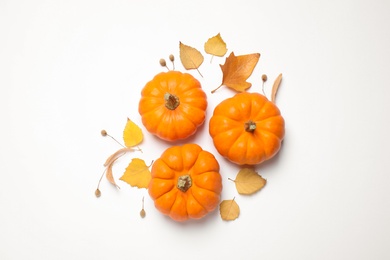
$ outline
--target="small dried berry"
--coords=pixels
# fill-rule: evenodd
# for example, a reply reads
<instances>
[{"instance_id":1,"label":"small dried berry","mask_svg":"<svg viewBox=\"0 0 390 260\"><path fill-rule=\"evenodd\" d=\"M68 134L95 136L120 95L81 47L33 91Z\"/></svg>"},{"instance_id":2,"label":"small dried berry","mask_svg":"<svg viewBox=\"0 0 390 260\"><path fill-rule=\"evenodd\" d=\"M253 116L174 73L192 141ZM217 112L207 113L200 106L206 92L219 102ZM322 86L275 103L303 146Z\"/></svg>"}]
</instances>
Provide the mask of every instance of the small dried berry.
<instances>
[{"instance_id":1,"label":"small dried berry","mask_svg":"<svg viewBox=\"0 0 390 260\"><path fill-rule=\"evenodd\" d=\"M166 67L166 63L165 59L160 59L160 61L159 62L162 67Z\"/></svg>"},{"instance_id":2,"label":"small dried berry","mask_svg":"<svg viewBox=\"0 0 390 260\"><path fill-rule=\"evenodd\" d=\"M261 77L263 82L266 82L267 80L267 75L265 74L263 74L262 77Z\"/></svg>"},{"instance_id":3,"label":"small dried berry","mask_svg":"<svg viewBox=\"0 0 390 260\"><path fill-rule=\"evenodd\" d=\"M96 189L95 191L95 195L98 199L101 195L101 191L98 189Z\"/></svg>"},{"instance_id":4,"label":"small dried berry","mask_svg":"<svg viewBox=\"0 0 390 260\"><path fill-rule=\"evenodd\" d=\"M140 212L141 219L142 217L143 219L146 215L146 213L144 209L143 208Z\"/></svg>"}]
</instances>

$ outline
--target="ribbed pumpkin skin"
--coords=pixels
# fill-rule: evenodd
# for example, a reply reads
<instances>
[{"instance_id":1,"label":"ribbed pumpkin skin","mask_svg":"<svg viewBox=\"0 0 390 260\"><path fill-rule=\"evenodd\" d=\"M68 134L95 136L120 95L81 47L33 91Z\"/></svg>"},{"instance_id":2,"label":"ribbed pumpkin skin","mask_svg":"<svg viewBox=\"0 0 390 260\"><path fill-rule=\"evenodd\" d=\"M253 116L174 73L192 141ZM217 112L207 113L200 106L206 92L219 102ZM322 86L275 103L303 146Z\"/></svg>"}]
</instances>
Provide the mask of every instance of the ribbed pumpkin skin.
<instances>
[{"instance_id":1,"label":"ribbed pumpkin skin","mask_svg":"<svg viewBox=\"0 0 390 260\"><path fill-rule=\"evenodd\" d=\"M216 208L219 204L222 188L222 180L219 171L219 164L212 154L203 150L198 144L186 144L182 146L173 146L164 151L160 158L155 161L151 169L152 178L149 184L148 190L151 197L154 201L155 207L162 213L177 221L185 221L191 219L200 219ZM178 188L178 179L184 176L190 176L193 185L184 192Z\"/></svg>"},{"instance_id":2,"label":"ribbed pumpkin skin","mask_svg":"<svg viewBox=\"0 0 390 260\"><path fill-rule=\"evenodd\" d=\"M192 75L175 71L158 73L153 79L146 84L141 93L141 98L139 104L138 111L142 118L142 123L148 131L162 139L169 141L175 141L180 139L184 139L194 134L199 126L204 122L206 113L207 103L207 99L206 95L202 89L200 83ZM180 103L175 109L169 109L166 105L166 97L167 93L177 97Z\"/></svg>"},{"instance_id":3,"label":"ribbed pumpkin skin","mask_svg":"<svg viewBox=\"0 0 390 260\"><path fill-rule=\"evenodd\" d=\"M209 133L218 152L223 156L233 162L240 165L253 165L258 164L273 157L279 151L285 132L285 122L279 111L278 107L264 96L258 93L253 93L243 92L225 100L216 106L210 121L209 128ZM249 122L255 123L255 129L251 132L246 130Z\"/></svg>"}]
</instances>

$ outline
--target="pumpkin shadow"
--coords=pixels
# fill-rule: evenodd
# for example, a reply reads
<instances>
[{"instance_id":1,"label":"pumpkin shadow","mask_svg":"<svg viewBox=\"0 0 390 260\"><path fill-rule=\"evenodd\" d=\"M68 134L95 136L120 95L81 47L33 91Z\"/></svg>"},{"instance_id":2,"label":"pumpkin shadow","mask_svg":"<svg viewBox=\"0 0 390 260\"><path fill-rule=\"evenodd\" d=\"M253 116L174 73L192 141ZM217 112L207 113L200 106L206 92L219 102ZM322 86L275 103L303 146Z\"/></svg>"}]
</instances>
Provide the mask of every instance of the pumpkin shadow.
<instances>
[{"instance_id":1,"label":"pumpkin shadow","mask_svg":"<svg viewBox=\"0 0 390 260\"><path fill-rule=\"evenodd\" d=\"M256 166L255 165L256 169L261 170L262 173L266 173L267 171L267 169L274 168L275 165L279 163L279 162L283 156L284 151L283 147L285 144L285 140L283 140L281 144L280 150L279 150L277 154L276 154L270 159Z\"/></svg>"},{"instance_id":2,"label":"pumpkin shadow","mask_svg":"<svg viewBox=\"0 0 390 260\"><path fill-rule=\"evenodd\" d=\"M196 140L200 138L198 137L204 134L204 131L207 131L206 127L206 123L204 122L203 124L198 127L195 133L188 137L183 139L172 141L170 141L162 139L155 135L153 135L153 141L157 143L157 142L161 142L170 147L171 146L180 146L185 144L194 143L200 145L198 141Z\"/></svg>"},{"instance_id":3,"label":"pumpkin shadow","mask_svg":"<svg viewBox=\"0 0 390 260\"><path fill-rule=\"evenodd\" d=\"M215 221L220 221L219 214L219 206L217 206L216 209L211 212L210 212L205 216L200 219L189 219L185 221L176 221L170 218L169 216L165 215L163 217L165 223L170 226L183 228L194 229L194 228L208 230L210 224L211 225L215 225Z\"/></svg>"}]
</instances>

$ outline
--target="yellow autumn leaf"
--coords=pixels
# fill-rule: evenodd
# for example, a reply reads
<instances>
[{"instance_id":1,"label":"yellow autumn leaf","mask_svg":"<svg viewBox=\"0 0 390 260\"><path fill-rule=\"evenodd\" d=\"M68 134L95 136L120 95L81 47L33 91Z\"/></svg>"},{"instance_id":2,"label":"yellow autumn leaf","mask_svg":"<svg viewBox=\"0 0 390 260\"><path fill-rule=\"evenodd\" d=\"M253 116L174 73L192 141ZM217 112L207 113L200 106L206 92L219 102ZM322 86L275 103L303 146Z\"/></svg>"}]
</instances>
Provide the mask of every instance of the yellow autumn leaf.
<instances>
[{"instance_id":1,"label":"yellow autumn leaf","mask_svg":"<svg viewBox=\"0 0 390 260\"><path fill-rule=\"evenodd\" d=\"M222 57L225 55L227 51L226 44L221 37L220 33L217 34L217 35L208 39L204 46L205 52L209 54Z\"/></svg>"},{"instance_id":2,"label":"yellow autumn leaf","mask_svg":"<svg viewBox=\"0 0 390 260\"><path fill-rule=\"evenodd\" d=\"M138 158L134 158L130 163L126 169L123 175L120 179L121 180L127 183L133 187L144 188L148 188L149 183L151 179L151 173L148 166L145 164L144 160Z\"/></svg>"},{"instance_id":3,"label":"yellow autumn leaf","mask_svg":"<svg viewBox=\"0 0 390 260\"><path fill-rule=\"evenodd\" d=\"M123 139L126 147L132 147L137 145L141 143L143 139L143 134L141 128L136 124L128 118L127 121L125 128L123 132Z\"/></svg>"},{"instance_id":4,"label":"yellow autumn leaf","mask_svg":"<svg viewBox=\"0 0 390 260\"><path fill-rule=\"evenodd\" d=\"M237 191L239 194L248 195L252 194L260 190L264 187L266 183L266 179L265 179L252 169L248 168L244 168L239 171L234 181Z\"/></svg>"},{"instance_id":5,"label":"yellow autumn leaf","mask_svg":"<svg viewBox=\"0 0 390 260\"><path fill-rule=\"evenodd\" d=\"M192 69L196 69L201 76L203 76L202 75L198 69L202 63L203 63L204 59L203 55L196 49L187 45L186 45L179 41L180 59L185 69L189 70Z\"/></svg>"},{"instance_id":6,"label":"yellow autumn leaf","mask_svg":"<svg viewBox=\"0 0 390 260\"><path fill-rule=\"evenodd\" d=\"M223 200L220 204L220 214L222 219L225 220L229 221L237 219L240 213L240 209L233 197L233 200Z\"/></svg>"}]
</instances>

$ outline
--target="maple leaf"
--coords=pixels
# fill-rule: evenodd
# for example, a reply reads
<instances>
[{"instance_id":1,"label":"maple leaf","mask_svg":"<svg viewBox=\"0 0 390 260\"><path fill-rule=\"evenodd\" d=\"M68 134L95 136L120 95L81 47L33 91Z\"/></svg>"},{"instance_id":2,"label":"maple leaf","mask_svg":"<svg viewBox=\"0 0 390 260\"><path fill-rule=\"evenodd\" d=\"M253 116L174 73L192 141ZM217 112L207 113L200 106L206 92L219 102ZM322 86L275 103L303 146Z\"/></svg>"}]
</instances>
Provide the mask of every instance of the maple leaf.
<instances>
[{"instance_id":1,"label":"maple leaf","mask_svg":"<svg viewBox=\"0 0 390 260\"><path fill-rule=\"evenodd\" d=\"M218 56L223 57L226 53L227 51L226 44L221 37L220 33L217 34L217 35L208 39L204 46L205 52L214 56Z\"/></svg>"},{"instance_id":2,"label":"maple leaf","mask_svg":"<svg viewBox=\"0 0 390 260\"><path fill-rule=\"evenodd\" d=\"M235 56L233 51L226 59L224 65L220 65L223 75L222 84L211 92L213 93L217 90L222 86L226 86L239 92L242 92L249 88L252 84L246 81L252 73L260 57L259 53L248 54L246 55Z\"/></svg>"},{"instance_id":3,"label":"maple leaf","mask_svg":"<svg viewBox=\"0 0 390 260\"><path fill-rule=\"evenodd\" d=\"M272 88L271 99L271 100L274 104L276 99L276 94L280 85L282 78L282 74L279 74L277 78L275 80Z\"/></svg>"},{"instance_id":4,"label":"maple leaf","mask_svg":"<svg viewBox=\"0 0 390 260\"><path fill-rule=\"evenodd\" d=\"M245 168L239 171L237 175L235 180L231 180L235 182L235 183L237 191L239 194L249 195L254 193L260 190L265 186L266 182L266 180L256 172L253 169Z\"/></svg>"},{"instance_id":5,"label":"maple leaf","mask_svg":"<svg viewBox=\"0 0 390 260\"><path fill-rule=\"evenodd\" d=\"M186 45L181 42L179 42L180 55L180 59L185 69L189 70L192 69L196 69L201 76L203 77L198 68L199 68L202 63L203 63L204 59L203 55L196 49L187 45Z\"/></svg>"},{"instance_id":6,"label":"maple leaf","mask_svg":"<svg viewBox=\"0 0 390 260\"><path fill-rule=\"evenodd\" d=\"M151 179L151 173L148 166L145 164L144 160L138 158L134 158L130 163L126 169L123 175L120 179L121 180L129 184L133 187L143 188L147 188Z\"/></svg>"},{"instance_id":7,"label":"maple leaf","mask_svg":"<svg viewBox=\"0 0 390 260\"><path fill-rule=\"evenodd\" d=\"M240 209L234 198L231 200L223 200L220 204L220 208L219 206L221 218L228 221L234 220L238 217L240 213Z\"/></svg>"},{"instance_id":8,"label":"maple leaf","mask_svg":"<svg viewBox=\"0 0 390 260\"><path fill-rule=\"evenodd\" d=\"M127 117L127 122L125 126L125 128L123 132L123 139L126 147L132 147L137 145L141 143L143 139L143 134L141 128L136 124L128 118Z\"/></svg>"}]
</instances>

